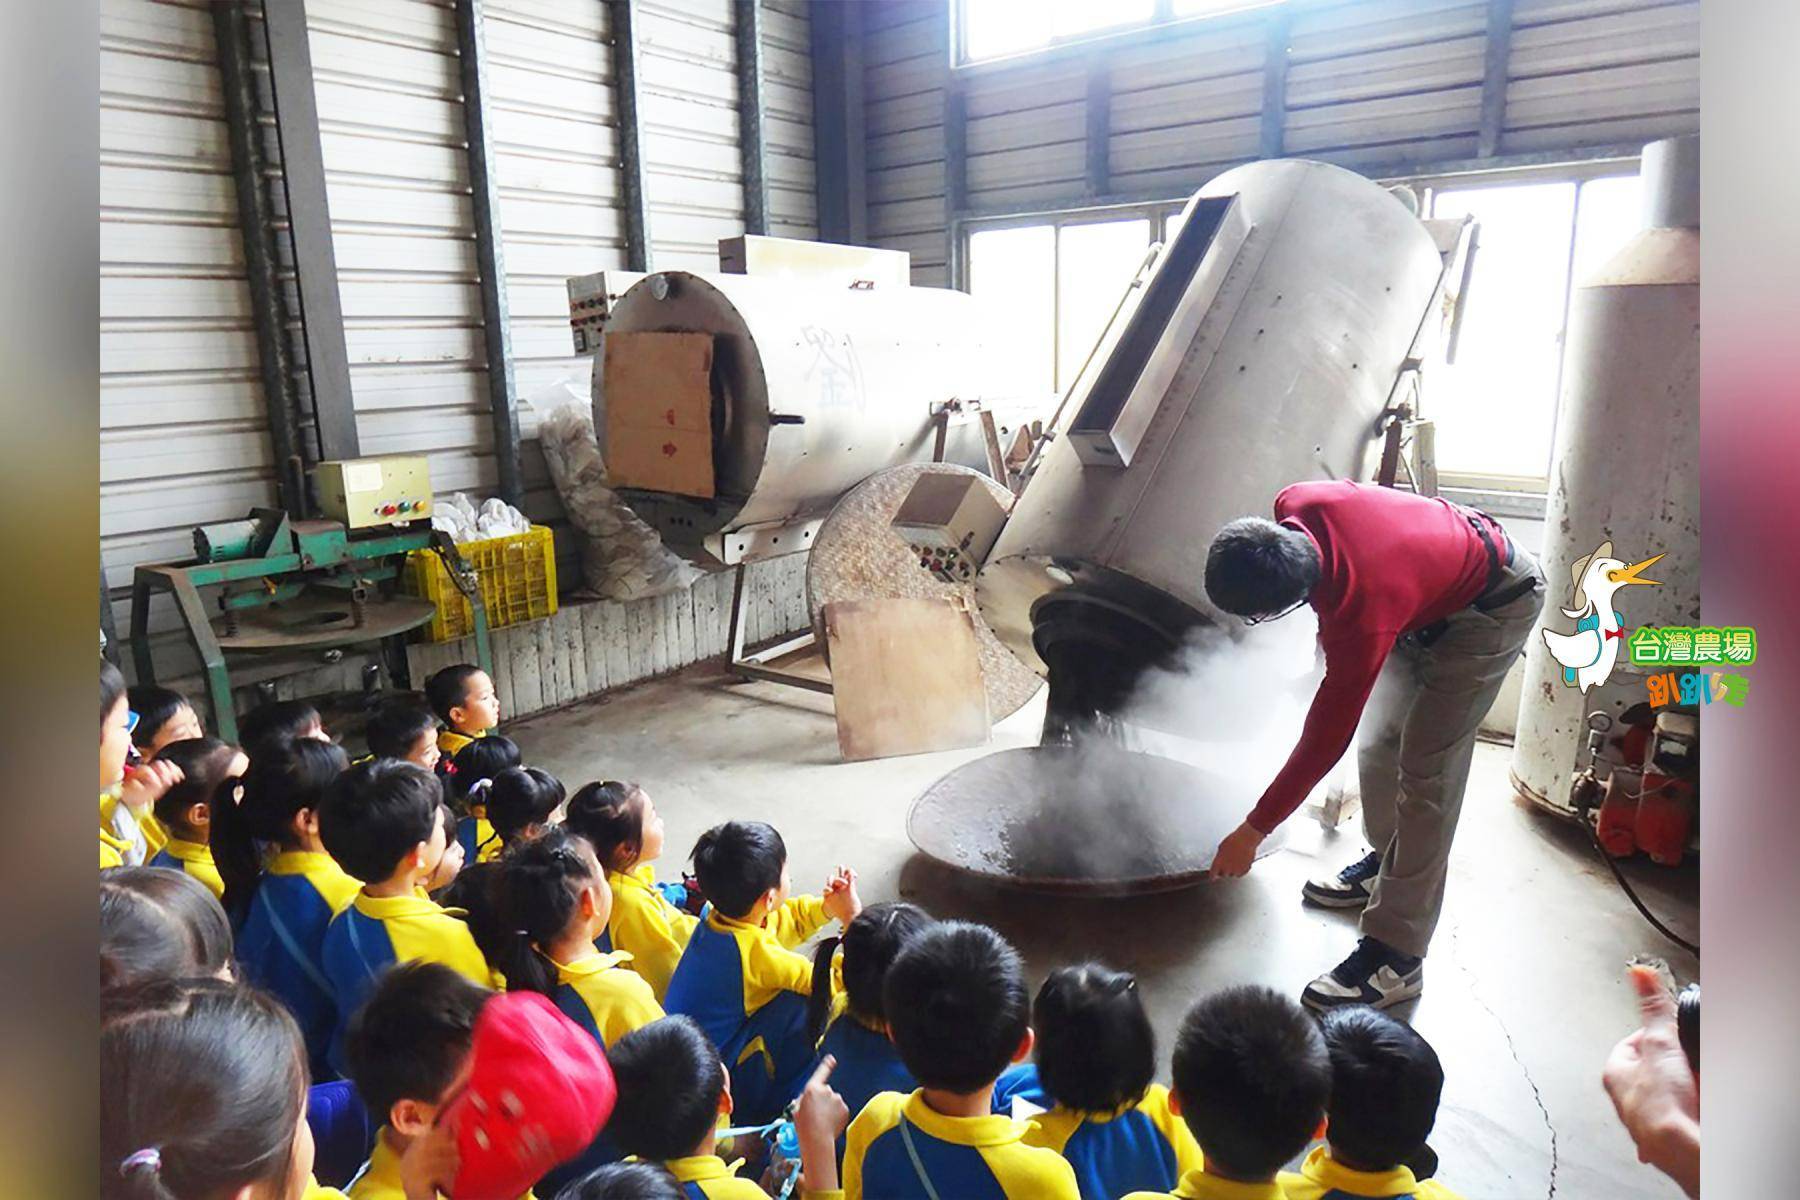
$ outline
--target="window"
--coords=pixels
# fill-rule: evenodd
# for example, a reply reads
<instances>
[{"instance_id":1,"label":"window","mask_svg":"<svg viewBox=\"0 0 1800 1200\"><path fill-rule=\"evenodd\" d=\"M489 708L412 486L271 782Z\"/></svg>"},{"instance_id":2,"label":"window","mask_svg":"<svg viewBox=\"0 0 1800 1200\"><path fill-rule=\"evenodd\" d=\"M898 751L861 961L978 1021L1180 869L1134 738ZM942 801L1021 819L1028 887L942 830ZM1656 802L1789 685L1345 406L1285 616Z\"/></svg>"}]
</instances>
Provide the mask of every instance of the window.
<instances>
[{"instance_id":1,"label":"window","mask_svg":"<svg viewBox=\"0 0 1800 1200\"><path fill-rule=\"evenodd\" d=\"M1018 395L1063 393L1076 378L1144 260L1153 236L1161 236L1179 208L1170 204L1053 219L1028 225L974 230L968 237L969 289L998 336L994 351L1005 363Z\"/></svg>"},{"instance_id":2,"label":"window","mask_svg":"<svg viewBox=\"0 0 1800 1200\"><path fill-rule=\"evenodd\" d=\"M1170 0L1166 14L1159 17L1157 0L959 0L957 7L961 49L959 61L966 63L1023 53L1133 29L1269 6L1282 0Z\"/></svg>"},{"instance_id":3,"label":"window","mask_svg":"<svg viewBox=\"0 0 1800 1200\"><path fill-rule=\"evenodd\" d=\"M1455 364L1437 363L1427 370L1423 409L1435 423L1438 466L1447 483L1543 491L1554 444L1570 287L1601 264L1640 226L1638 177L1620 176L1581 181L1521 182L1476 186L1439 186L1431 195L1431 213L1437 217L1473 216L1479 224L1478 243Z\"/></svg>"}]
</instances>

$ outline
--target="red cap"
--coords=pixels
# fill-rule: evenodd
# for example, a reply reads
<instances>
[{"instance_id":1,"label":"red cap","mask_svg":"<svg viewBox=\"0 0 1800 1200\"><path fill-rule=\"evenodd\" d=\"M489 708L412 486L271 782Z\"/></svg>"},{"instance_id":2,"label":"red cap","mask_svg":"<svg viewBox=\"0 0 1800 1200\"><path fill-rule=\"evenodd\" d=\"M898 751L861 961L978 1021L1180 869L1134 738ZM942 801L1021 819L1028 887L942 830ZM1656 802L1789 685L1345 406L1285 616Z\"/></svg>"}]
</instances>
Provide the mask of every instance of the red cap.
<instances>
[{"instance_id":1,"label":"red cap","mask_svg":"<svg viewBox=\"0 0 1800 1200\"><path fill-rule=\"evenodd\" d=\"M460 1159L453 1195L459 1200L517 1200L552 1168L585 1152L610 1117L616 1098L615 1080L599 1043L540 994L524 991L501 994L485 1003L472 1032L470 1079L443 1115L455 1133Z\"/></svg>"}]
</instances>

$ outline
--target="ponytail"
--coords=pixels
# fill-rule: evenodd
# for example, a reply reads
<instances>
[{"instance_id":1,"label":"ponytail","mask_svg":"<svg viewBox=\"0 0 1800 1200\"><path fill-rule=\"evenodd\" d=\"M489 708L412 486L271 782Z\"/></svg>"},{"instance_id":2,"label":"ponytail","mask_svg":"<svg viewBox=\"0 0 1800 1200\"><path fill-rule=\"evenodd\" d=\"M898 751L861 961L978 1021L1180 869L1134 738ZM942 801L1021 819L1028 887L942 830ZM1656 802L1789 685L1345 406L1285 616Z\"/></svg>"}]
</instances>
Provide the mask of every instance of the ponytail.
<instances>
[{"instance_id":1,"label":"ponytail","mask_svg":"<svg viewBox=\"0 0 1800 1200\"><path fill-rule=\"evenodd\" d=\"M507 769L520 766L521 754L516 743L503 735L491 734L471 741L455 754L446 772L450 800L460 815L468 815L470 804L481 802L479 798L471 796L479 784L489 781Z\"/></svg>"},{"instance_id":2,"label":"ponytail","mask_svg":"<svg viewBox=\"0 0 1800 1200\"><path fill-rule=\"evenodd\" d=\"M214 805L210 838L214 860L225 886L223 905L235 924L242 924L260 881L262 864L257 842L295 848L294 819L301 811L318 808L327 789L347 767L347 758L340 746L316 739L304 738L266 745L258 750L243 778L243 794L238 803Z\"/></svg>"},{"instance_id":3,"label":"ponytail","mask_svg":"<svg viewBox=\"0 0 1800 1200\"><path fill-rule=\"evenodd\" d=\"M495 776L486 791L487 817L492 828L503 844L509 844L530 828L548 825L557 807L562 804L566 794L562 783L547 771L530 767L511 767Z\"/></svg>"},{"instance_id":4,"label":"ponytail","mask_svg":"<svg viewBox=\"0 0 1800 1200\"><path fill-rule=\"evenodd\" d=\"M921 907L905 902L882 902L867 906L845 929L841 939L843 954L842 979L848 1011L867 1027L882 1027L887 1022L882 992L887 970L906 943L934 921ZM829 992L829 959L815 959L813 995L808 1010L809 1023L819 1002L821 980L825 981L824 991ZM823 1015L819 1029L823 1030Z\"/></svg>"},{"instance_id":5,"label":"ponytail","mask_svg":"<svg viewBox=\"0 0 1800 1200\"><path fill-rule=\"evenodd\" d=\"M570 799L565 818L567 828L589 841L604 869L623 872L631 868L642 853L645 807L643 790L635 783L607 781L587 783Z\"/></svg>"},{"instance_id":6,"label":"ponytail","mask_svg":"<svg viewBox=\"0 0 1800 1200\"><path fill-rule=\"evenodd\" d=\"M99 1049L101 1078L99 1161L99 1193L103 1200L155 1200L232 1194L243 1188L279 1187L291 1171L298 1125L302 1119L307 1072L301 1036L291 1016L271 997L255 990L213 980L158 980L103 994Z\"/></svg>"},{"instance_id":7,"label":"ponytail","mask_svg":"<svg viewBox=\"0 0 1800 1200\"><path fill-rule=\"evenodd\" d=\"M827 1027L832 1001L831 979L833 958L843 938L834 936L823 939L816 948L813 959L811 987L806 1010L807 1043L816 1045Z\"/></svg>"},{"instance_id":8,"label":"ponytail","mask_svg":"<svg viewBox=\"0 0 1800 1200\"><path fill-rule=\"evenodd\" d=\"M541 836L509 847L496 864L486 896L491 912L470 921L471 932L491 965L505 976L509 990L531 990L549 996L558 984L557 968L538 948L561 937L577 915L577 896L600 876L585 841L559 826L552 826Z\"/></svg>"}]
</instances>

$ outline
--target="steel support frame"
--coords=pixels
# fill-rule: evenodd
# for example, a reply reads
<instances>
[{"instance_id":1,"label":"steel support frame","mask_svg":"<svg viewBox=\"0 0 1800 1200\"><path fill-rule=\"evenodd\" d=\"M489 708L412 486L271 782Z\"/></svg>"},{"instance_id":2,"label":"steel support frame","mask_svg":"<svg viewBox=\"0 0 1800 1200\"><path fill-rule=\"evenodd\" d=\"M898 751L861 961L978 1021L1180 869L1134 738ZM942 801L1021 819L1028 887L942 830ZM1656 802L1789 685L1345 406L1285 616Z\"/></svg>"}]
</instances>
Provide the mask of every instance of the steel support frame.
<instances>
[{"instance_id":1,"label":"steel support frame","mask_svg":"<svg viewBox=\"0 0 1800 1200\"><path fill-rule=\"evenodd\" d=\"M357 458L360 448L353 402L308 36L305 0L263 0L262 8L287 211L300 300L300 313L320 459Z\"/></svg>"},{"instance_id":2,"label":"steel support frame","mask_svg":"<svg viewBox=\"0 0 1800 1200\"><path fill-rule=\"evenodd\" d=\"M864 113L864 4L851 2L815 3L810 10L810 52L813 70L815 181L820 241L846 244L868 243L866 132Z\"/></svg>"},{"instance_id":3,"label":"steel support frame","mask_svg":"<svg viewBox=\"0 0 1800 1200\"><path fill-rule=\"evenodd\" d=\"M1283 156L1289 55L1290 5L1282 3L1274 6L1267 15L1265 30L1264 69L1259 148L1259 157L1263 159L1279 158Z\"/></svg>"},{"instance_id":4,"label":"steel support frame","mask_svg":"<svg viewBox=\"0 0 1800 1200\"><path fill-rule=\"evenodd\" d=\"M518 505L523 497L516 377L510 334L510 320L499 209L500 201L487 101L484 0L455 0L454 8L472 200L490 406L500 495L509 503Z\"/></svg>"},{"instance_id":5,"label":"steel support frame","mask_svg":"<svg viewBox=\"0 0 1800 1200\"><path fill-rule=\"evenodd\" d=\"M764 121L765 97L764 93L763 32L761 0L734 0L734 31L739 124L739 143L743 193L745 232L751 235L768 235L770 223L766 144Z\"/></svg>"},{"instance_id":6,"label":"steel support frame","mask_svg":"<svg viewBox=\"0 0 1800 1200\"><path fill-rule=\"evenodd\" d=\"M224 102L235 195L258 353L259 372L274 462L278 499L284 510L300 518L311 514L299 428L299 402L287 332L288 313L279 275L277 241L267 183L269 169L262 139L248 20L239 0L223 0L211 7Z\"/></svg>"},{"instance_id":7,"label":"steel support frame","mask_svg":"<svg viewBox=\"0 0 1800 1200\"><path fill-rule=\"evenodd\" d=\"M637 0L615 0L606 6L612 22L612 65L616 92L623 199L625 203L626 269L645 273L652 270L652 250L639 101L640 54L637 33Z\"/></svg>"},{"instance_id":8,"label":"steel support frame","mask_svg":"<svg viewBox=\"0 0 1800 1200\"><path fill-rule=\"evenodd\" d=\"M1094 196L1104 195L1111 190L1110 173L1110 137L1112 82L1110 66L1104 59L1097 56L1089 61L1086 83L1085 114L1085 176L1087 194Z\"/></svg>"},{"instance_id":9,"label":"steel support frame","mask_svg":"<svg viewBox=\"0 0 1800 1200\"><path fill-rule=\"evenodd\" d=\"M1493 157L1498 155L1504 129L1509 62L1513 25L1514 0L1489 0L1487 11L1486 41L1484 55L1484 72L1477 146L1478 157Z\"/></svg>"},{"instance_id":10,"label":"steel support frame","mask_svg":"<svg viewBox=\"0 0 1800 1200\"><path fill-rule=\"evenodd\" d=\"M727 658L729 669L740 678L782 684L829 695L834 691L831 682L769 665L778 659L813 646L816 641L814 632L810 630L788 637L760 651L747 653L747 614L748 600L746 579L749 563L737 564L734 581Z\"/></svg>"},{"instance_id":11,"label":"steel support frame","mask_svg":"<svg viewBox=\"0 0 1800 1200\"><path fill-rule=\"evenodd\" d=\"M948 72L943 91L943 125L945 205L948 214L957 214L967 207L967 98L962 78L954 72ZM949 287L968 290L966 241L952 220L948 223L946 267Z\"/></svg>"}]
</instances>

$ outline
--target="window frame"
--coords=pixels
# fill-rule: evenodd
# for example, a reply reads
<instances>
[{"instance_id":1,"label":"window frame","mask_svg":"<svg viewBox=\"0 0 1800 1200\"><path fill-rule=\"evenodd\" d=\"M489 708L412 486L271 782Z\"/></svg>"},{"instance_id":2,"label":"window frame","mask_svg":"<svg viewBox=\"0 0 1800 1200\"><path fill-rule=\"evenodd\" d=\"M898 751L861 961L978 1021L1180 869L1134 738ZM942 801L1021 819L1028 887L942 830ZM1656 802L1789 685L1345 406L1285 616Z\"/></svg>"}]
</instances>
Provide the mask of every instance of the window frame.
<instances>
[{"instance_id":1,"label":"window frame","mask_svg":"<svg viewBox=\"0 0 1800 1200\"><path fill-rule=\"evenodd\" d=\"M1410 185L1418 195L1421 212L1431 213L1438 190L1571 181L1577 185L1575 202L1571 209L1570 268L1564 289L1555 402L1552 412L1551 446L1560 427L1566 362L1568 321L1575 283L1573 268L1583 185L1592 180L1641 174L1641 161L1636 155L1579 162L1553 163L1495 169L1480 169L1387 176L1375 180L1383 186ZM1150 242L1161 241L1165 220L1185 208L1191 193L1176 198L1040 210L997 216L958 219L958 246L963 262L968 263L972 234L989 230L1048 225L1054 229L1052 278L1060 280L1060 229L1066 225L1146 217L1150 224ZM1491 511L1505 510L1507 515L1543 517L1553 457L1540 477L1439 471L1440 490L1455 499L1491 500ZM1052 301L1053 353L1059 353L1060 296ZM1065 393L1068 383L1058 378L1060 361L1051 366L1058 396ZM1425 416L1431 416L1429 371L1425 383ZM1181 21L1214 19L1202 16Z\"/></svg>"},{"instance_id":2,"label":"window frame","mask_svg":"<svg viewBox=\"0 0 1800 1200\"><path fill-rule=\"evenodd\" d=\"M1045 43L1025 49L977 58L970 57L967 42L969 4L981 0L948 0L950 27L950 65L953 71L979 71L1015 65L1045 56L1056 57L1079 54L1187 34L1208 23L1243 19L1260 20L1268 10L1287 4L1290 0L1241 0L1217 12L1188 15L1175 15L1172 0L1155 0L1150 19L1089 32L1054 37Z\"/></svg>"}]
</instances>

